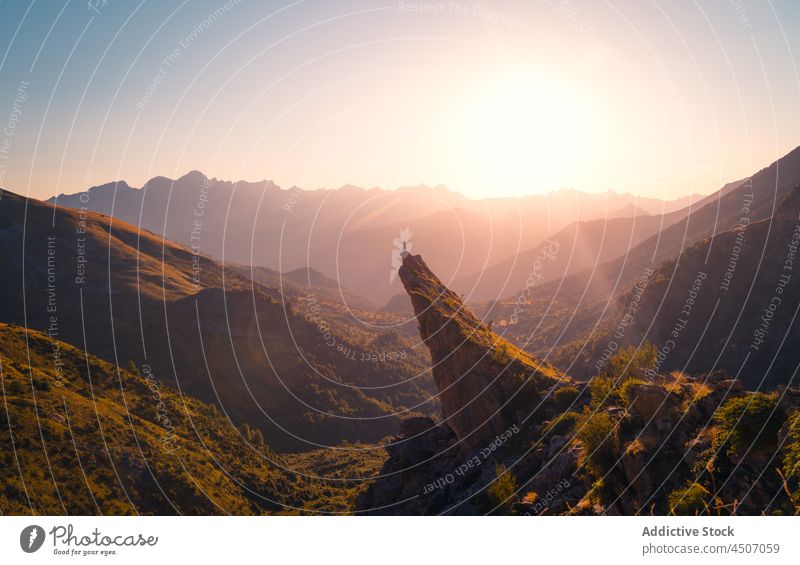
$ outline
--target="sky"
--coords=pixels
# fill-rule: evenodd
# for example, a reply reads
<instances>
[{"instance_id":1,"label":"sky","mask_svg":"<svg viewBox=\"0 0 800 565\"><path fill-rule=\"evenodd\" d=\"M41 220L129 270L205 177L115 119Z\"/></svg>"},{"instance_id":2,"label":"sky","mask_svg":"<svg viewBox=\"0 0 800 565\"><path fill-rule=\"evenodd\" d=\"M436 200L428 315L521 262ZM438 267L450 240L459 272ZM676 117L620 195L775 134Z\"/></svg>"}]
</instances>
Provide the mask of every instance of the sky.
<instances>
[{"instance_id":1,"label":"sky","mask_svg":"<svg viewBox=\"0 0 800 565\"><path fill-rule=\"evenodd\" d=\"M443 185L472 197L517 196L566 188L595 192L613 190L666 199L713 192L727 182L748 176L800 144L800 2L790 0L651 1L512 0L441 2L278 0L120 1L116 0L0 2L0 187L41 199L122 178L135 187L155 176L177 177L195 168L220 179L272 180L284 187L303 187Z\"/></svg>"}]
</instances>

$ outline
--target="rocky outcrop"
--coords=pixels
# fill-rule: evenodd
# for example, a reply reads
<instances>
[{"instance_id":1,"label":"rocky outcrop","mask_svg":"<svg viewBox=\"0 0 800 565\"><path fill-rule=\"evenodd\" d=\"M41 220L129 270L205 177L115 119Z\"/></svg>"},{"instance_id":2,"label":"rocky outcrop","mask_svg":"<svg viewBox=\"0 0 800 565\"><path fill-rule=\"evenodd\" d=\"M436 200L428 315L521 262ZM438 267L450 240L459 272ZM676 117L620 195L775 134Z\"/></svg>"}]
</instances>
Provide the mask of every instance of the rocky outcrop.
<instances>
[{"instance_id":1,"label":"rocky outcrop","mask_svg":"<svg viewBox=\"0 0 800 565\"><path fill-rule=\"evenodd\" d=\"M506 342L464 307L464 303L432 274L420 257L406 256L400 274L419 322L420 335L431 352L434 379L442 406L442 423L426 417L405 419L398 434L386 447L389 456L378 478L357 497L357 510L369 514L452 514L592 515L761 513L795 513L799 474L784 462L800 454L800 435L792 431L790 414L800 414L800 390L782 388L774 394L744 391L741 383L720 372L693 376L681 373L628 376L616 385L601 379L596 386L574 385L570 394L553 394L570 380ZM555 396L573 400L555 404ZM611 396L620 404L607 405Z\"/></svg>"},{"instance_id":2,"label":"rocky outcrop","mask_svg":"<svg viewBox=\"0 0 800 565\"><path fill-rule=\"evenodd\" d=\"M534 358L499 336L467 309L460 298L450 290L433 274L419 255L406 254L398 274L411 300L419 325L420 336L430 352L433 365L432 370L442 409L443 422L453 431L463 453L481 447L521 420L542 421L552 404L548 393L569 380L554 368Z\"/></svg>"},{"instance_id":3,"label":"rocky outcrop","mask_svg":"<svg viewBox=\"0 0 800 565\"><path fill-rule=\"evenodd\" d=\"M445 426L437 426L432 419L425 417L412 417L404 420L401 425L400 432L386 448L389 458L381 470L380 477L371 487L358 495L357 504L359 509L375 515L398 514L423 515L431 514L445 505L447 488L453 481L448 482L457 464L456 451L451 448L456 441L450 429Z\"/></svg>"},{"instance_id":4,"label":"rocky outcrop","mask_svg":"<svg viewBox=\"0 0 800 565\"><path fill-rule=\"evenodd\" d=\"M578 491L586 491L579 481L568 477L577 467L577 451L566 445L565 437L556 437L541 441L546 424L560 413L553 399L555 390L572 382L551 366L534 358L499 336L467 309L460 298L446 287L428 268L421 257L405 254L399 275L409 297L419 324L420 335L431 354L433 375L442 411L442 421L438 424L429 418L410 418L403 421L399 434L386 447L389 457L378 479L357 497L358 511L374 514L479 514L497 511L497 502L485 493L497 478L498 468L510 469L513 476L530 478L530 484L542 491L542 498L522 504L516 511L529 514L560 513L579 501ZM515 495L503 507L523 497Z\"/></svg>"}]
</instances>

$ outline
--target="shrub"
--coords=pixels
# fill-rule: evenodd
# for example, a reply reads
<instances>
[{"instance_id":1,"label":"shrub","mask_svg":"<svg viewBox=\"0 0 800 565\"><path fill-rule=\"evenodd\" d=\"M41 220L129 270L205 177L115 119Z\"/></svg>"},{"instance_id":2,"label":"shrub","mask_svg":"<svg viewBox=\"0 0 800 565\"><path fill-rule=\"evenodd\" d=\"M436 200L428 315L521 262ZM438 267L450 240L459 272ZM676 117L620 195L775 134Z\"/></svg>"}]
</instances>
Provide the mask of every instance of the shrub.
<instances>
[{"instance_id":1,"label":"shrub","mask_svg":"<svg viewBox=\"0 0 800 565\"><path fill-rule=\"evenodd\" d=\"M557 408L564 410L569 409L580 394L579 389L573 386L566 386L556 390L554 393L554 398Z\"/></svg>"},{"instance_id":2,"label":"shrub","mask_svg":"<svg viewBox=\"0 0 800 565\"><path fill-rule=\"evenodd\" d=\"M645 451L645 447L641 439L637 437L629 443L626 447L625 451L627 455L635 456L640 454Z\"/></svg>"},{"instance_id":3,"label":"shrub","mask_svg":"<svg viewBox=\"0 0 800 565\"><path fill-rule=\"evenodd\" d=\"M489 352L489 356L491 360L495 363L504 365L509 362L509 352L507 347L505 343L501 341L497 341L490 349Z\"/></svg>"},{"instance_id":4,"label":"shrub","mask_svg":"<svg viewBox=\"0 0 800 565\"><path fill-rule=\"evenodd\" d=\"M644 384L648 384L647 382L636 378L629 378L619 387L619 395L628 407L632 404L636 396L634 389L635 386Z\"/></svg>"},{"instance_id":5,"label":"shrub","mask_svg":"<svg viewBox=\"0 0 800 565\"><path fill-rule=\"evenodd\" d=\"M771 395L757 392L749 395L729 399L719 408L714 417L718 427L718 433L715 440L717 449L728 443L728 453L734 453L742 455L749 451L772 453L777 447L777 436L784 420L784 416L778 404L776 395Z\"/></svg>"},{"instance_id":6,"label":"shrub","mask_svg":"<svg viewBox=\"0 0 800 565\"><path fill-rule=\"evenodd\" d=\"M591 407L598 409L602 407L616 404L619 400L618 392L612 379L607 377L594 377L589 382L588 387L591 397Z\"/></svg>"},{"instance_id":7,"label":"shrub","mask_svg":"<svg viewBox=\"0 0 800 565\"><path fill-rule=\"evenodd\" d=\"M646 371L655 369L657 363L658 349L647 341L638 346L632 345L622 348L613 356L609 360L607 372L607 376L617 379L623 379L631 376L643 368Z\"/></svg>"},{"instance_id":8,"label":"shrub","mask_svg":"<svg viewBox=\"0 0 800 565\"><path fill-rule=\"evenodd\" d=\"M545 430L545 434L560 435L567 435L572 433L575 429L581 417L577 412L569 411L559 415L548 424Z\"/></svg>"},{"instance_id":9,"label":"shrub","mask_svg":"<svg viewBox=\"0 0 800 565\"><path fill-rule=\"evenodd\" d=\"M39 376L34 376L33 379L34 384L34 388L38 391L47 391L51 390L51 386L49 381L45 378L37 377Z\"/></svg>"},{"instance_id":10,"label":"shrub","mask_svg":"<svg viewBox=\"0 0 800 565\"><path fill-rule=\"evenodd\" d=\"M586 450L586 466L598 477L602 477L614 465L617 455L619 442L615 425L613 421L606 412L592 412L586 409L578 425L576 435L583 444Z\"/></svg>"},{"instance_id":11,"label":"shrub","mask_svg":"<svg viewBox=\"0 0 800 565\"><path fill-rule=\"evenodd\" d=\"M692 394L691 401L692 403L698 402L705 398L711 394L712 390L711 386L705 383L694 383L691 387Z\"/></svg>"},{"instance_id":12,"label":"shrub","mask_svg":"<svg viewBox=\"0 0 800 565\"><path fill-rule=\"evenodd\" d=\"M492 504L497 507L507 511L516 498L517 480L514 474L507 470L505 466L496 464L495 469L496 479L492 482L487 491Z\"/></svg>"},{"instance_id":13,"label":"shrub","mask_svg":"<svg viewBox=\"0 0 800 565\"><path fill-rule=\"evenodd\" d=\"M785 489L792 500L795 507L800 511L800 490L798 490L798 483L800 483L800 412L795 412L789 419L788 433L786 440L782 475L785 480Z\"/></svg>"},{"instance_id":14,"label":"shrub","mask_svg":"<svg viewBox=\"0 0 800 565\"><path fill-rule=\"evenodd\" d=\"M711 496L710 492L704 487L698 483L694 483L685 488L673 491L669 496L669 503L670 513L677 515L698 515L706 513Z\"/></svg>"},{"instance_id":15,"label":"shrub","mask_svg":"<svg viewBox=\"0 0 800 565\"><path fill-rule=\"evenodd\" d=\"M6 394L13 396L22 396L26 394L30 395L30 388L25 383L17 379L12 380L5 382L5 388Z\"/></svg>"},{"instance_id":16,"label":"shrub","mask_svg":"<svg viewBox=\"0 0 800 565\"><path fill-rule=\"evenodd\" d=\"M608 498L610 494L608 486L603 477L600 477L595 480L587 491L585 497L585 498L593 503L601 503Z\"/></svg>"}]
</instances>

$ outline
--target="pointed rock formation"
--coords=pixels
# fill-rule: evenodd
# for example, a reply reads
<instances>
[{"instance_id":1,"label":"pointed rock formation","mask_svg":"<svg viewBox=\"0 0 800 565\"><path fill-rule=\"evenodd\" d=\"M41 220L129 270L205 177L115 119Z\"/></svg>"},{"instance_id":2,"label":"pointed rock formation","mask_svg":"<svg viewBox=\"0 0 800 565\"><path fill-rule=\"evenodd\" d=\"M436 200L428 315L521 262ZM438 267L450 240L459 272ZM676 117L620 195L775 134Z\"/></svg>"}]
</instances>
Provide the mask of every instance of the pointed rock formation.
<instances>
[{"instance_id":1,"label":"pointed rock formation","mask_svg":"<svg viewBox=\"0 0 800 565\"><path fill-rule=\"evenodd\" d=\"M561 444L542 444L532 451L529 446L542 438L547 422L561 414L551 395L556 388L570 384L570 380L554 368L532 357L493 332L465 307L461 299L447 288L429 269L421 257L405 253L399 275L413 306L422 339L430 351L433 364L432 370L442 411L442 422L437 425L431 418L410 418L403 421L399 433L386 447L389 456L378 479L357 496L357 510L371 514L482 514L492 509L483 492L496 477L495 464L510 465L517 476L531 479L530 485L545 492L577 468L577 451L570 449L559 452L565 438L554 436ZM559 513L567 508L567 500L574 505L581 497L573 492L553 503L548 509ZM547 452L552 454L547 469L542 468ZM571 481L575 489L581 490L581 481Z\"/></svg>"},{"instance_id":2,"label":"pointed rock formation","mask_svg":"<svg viewBox=\"0 0 800 565\"><path fill-rule=\"evenodd\" d=\"M512 425L532 414L534 422L540 419L535 412L543 410L542 401L548 391L560 382L566 384L569 380L556 369L532 357L492 331L466 308L460 298L450 290L433 274L419 255L406 254L399 272L399 276L411 300L418 322L421 337L430 351L433 364L432 371L439 395L444 423L452 430L459 441L461 450L468 451L485 446Z\"/></svg>"}]
</instances>

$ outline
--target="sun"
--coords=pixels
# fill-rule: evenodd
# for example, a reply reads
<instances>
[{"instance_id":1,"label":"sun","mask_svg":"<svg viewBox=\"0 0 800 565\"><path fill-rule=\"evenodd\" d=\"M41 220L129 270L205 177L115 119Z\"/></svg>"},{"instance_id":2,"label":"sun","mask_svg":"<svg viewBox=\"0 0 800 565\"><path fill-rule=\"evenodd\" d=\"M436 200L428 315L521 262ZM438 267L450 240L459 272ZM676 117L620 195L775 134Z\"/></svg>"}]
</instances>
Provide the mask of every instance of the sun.
<instances>
[{"instance_id":1,"label":"sun","mask_svg":"<svg viewBox=\"0 0 800 565\"><path fill-rule=\"evenodd\" d=\"M459 123L457 144L463 166L469 169L471 176L486 187L495 186L502 193L524 194L555 188L569 175L570 169L578 165L587 149L591 135L590 116L585 101L574 92L553 81L515 78L491 83L481 88L467 101Z\"/></svg>"}]
</instances>

